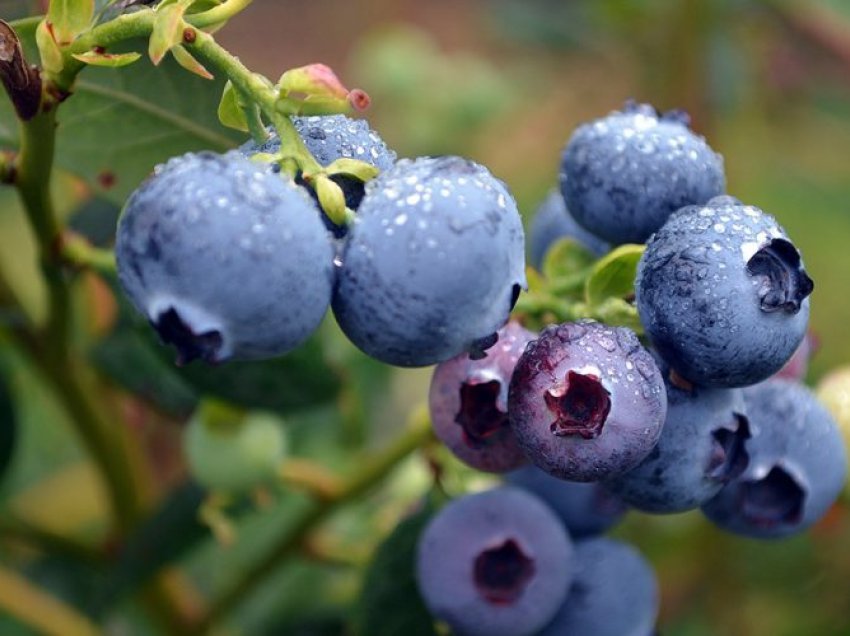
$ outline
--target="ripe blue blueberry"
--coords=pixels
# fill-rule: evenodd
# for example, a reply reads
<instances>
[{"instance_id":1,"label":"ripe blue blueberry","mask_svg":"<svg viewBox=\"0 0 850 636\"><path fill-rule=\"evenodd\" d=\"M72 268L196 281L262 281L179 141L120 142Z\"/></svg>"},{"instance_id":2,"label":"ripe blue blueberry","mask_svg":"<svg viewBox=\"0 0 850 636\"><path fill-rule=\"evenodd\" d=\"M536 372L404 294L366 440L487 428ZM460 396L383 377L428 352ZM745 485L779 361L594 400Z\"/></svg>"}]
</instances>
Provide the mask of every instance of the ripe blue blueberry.
<instances>
[{"instance_id":1,"label":"ripe blue blueberry","mask_svg":"<svg viewBox=\"0 0 850 636\"><path fill-rule=\"evenodd\" d=\"M598 538L577 543L575 547L576 572L568 595L555 617L537 636L650 636L653 632L659 609L659 592L657 580L651 566L633 547L621 542L605 538Z\"/></svg>"},{"instance_id":2,"label":"ripe blue blueberry","mask_svg":"<svg viewBox=\"0 0 850 636\"><path fill-rule=\"evenodd\" d=\"M731 481L712 499L703 506L703 511L711 520L726 531L758 538L780 538L802 531L821 518L838 497L846 480L847 458L839 429L827 410L804 385L782 379L773 379L743 390L752 436L745 444L750 462L745 471Z\"/></svg>"},{"instance_id":3,"label":"ripe blue blueberry","mask_svg":"<svg viewBox=\"0 0 850 636\"><path fill-rule=\"evenodd\" d=\"M315 330L328 308L334 276L332 243L315 206L302 188L233 152L223 155L205 152L177 157L160 166L129 198L118 224L116 248L119 281L134 305L154 325L164 343L176 346L179 364L200 358L212 363L231 359L255 359L280 355L298 346Z\"/></svg>"},{"instance_id":4,"label":"ripe blue blueberry","mask_svg":"<svg viewBox=\"0 0 850 636\"><path fill-rule=\"evenodd\" d=\"M516 441L509 425L507 410L507 395L511 374L526 345L535 335L515 322L510 322L498 331L498 342L488 350L485 357L474 360L464 353L436 366L432 377L429 394L431 420L436 434L456 456L469 465L479 470L491 472L503 472L514 469L527 461Z\"/></svg>"},{"instance_id":5,"label":"ripe blue blueberry","mask_svg":"<svg viewBox=\"0 0 850 636\"><path fill-rule=\"evenodd\" d=\"M466 351L478 356L495 342L495 331L505 323L525 280L523 227L515 203L505 186L480 165L456 156L399 161L394 167L370 182L341 257L342 262L332 304L339 326L356 346L374 358L399 366L422 366L444 361Z\"/></svg>"},{"instance_id":6,"label":"ripe blue blueberry","mask_svg":"<svg viewBox=\"0 0 850 636\"><path fill-rule=\"evenodd\" d=\"M567 209L562 195L559 191L553 190L539 207L532 220L529 235L529 248L530 262L535 268L540 269L546 253L551 245L560 239L569 238L576 240L596 256L601 256L609 251L610 245L578 225Z\"/></svg>"},{"instance_id":7,"label":"ripe blue blueberry","mask_svg":"<svg viewBox=\"0 0 850 636\"><path fill-rule=\"evenodd\" d=\"M635 508L652 513L674 513L696 508L715 495L731 479L739 475L747 468L748 459L744 444L750 435L741 389L710 389L683 384L678 385L665 373L665 383L667 395L667 416L658 444L637 467L606 482L606 486Z\"/></svg>"},{"instance_id":8,"label":"ripe blue blueberry","mask_svg":"<svg viewBox=\"0 0 850 636\"><path fill-rule=\"evenodd\" d=\"M534 466L529 465L508 473L505 478L508 484L523 488L536 495L546 502L555 512L564 524L572 538L577 539L585 538L601 534L620 521L628 508L622 500L597 482L589 483L570 482L552 476Z\"/></svg>"},{"instance_id":9,"label":"ripe blue blueberry","mask_svg":"<svg viewBox=\"0 0 850 636\"><path fill-rule=\"evenodd\" d=\"M627 328L613 327L590 321L549 326L530 344L516 365L509 389L509 416L516 438L531 462L556 477L574 481L599 481L633 468L653 449L660 435L666 412L666 395L661 375L652 357L640 344L635 334Z\"/></svg>"},{"instance_id":10,"label":"ripe blue blueberry","mask_svg":"<svg viewBox=\"0 0 850 636\"><path fill-rule=\"evenodd\" d=\"M389 170L396 161L396 155L364 119L353 119L339 113L339 115L292 117L291 121L306 147L320 165L327 166L337 159L344 158L356 159L377 167L381 171ZM358 208L364 195L365 186L361 181L345 175L335 175L331 177L342 189L345 195L347 207L353 210ZM261 145L249 140L238 149L246 156L250 157L258 153L276 154L280 149L280 139L274 131L270 130L270 138Z\"/></svg>"},{"instance_id":11,"label":"ripe blue blueberry","mask_svg":"<svg viewBox=\"0 0 850 636\"><path fill-rule=\"evenodd\" d=\"M615 244L642 243L667 220L671 213L685 205L700 204L724 192L725 182L722 157L714 152L703 138L691 132L687 115L681 111L660 114L649 105L630 102L622 110L581 126L574 132L563 153L560 173L561 187L568 208L578 222L592 233Z\"/></svg>"},{"instance_id":12,"label":"ripe blue blueberry","mask_svg":"<svg viewBox=\"0 0 850 636\"><path fill-rule=\"evenodd\" d=\"M794 353L805 334L809 315L809 296L813 288L798 251L774 218L729 196L714 198L703 206L689 206L677 212L650 240L640 262L636 282L637 307L647 334L659 353L680 375L696 384L713 387L741 387L761 381L778 371Z\"/></svg>"},{"instance_id":13,"label":"ripe blue blueberry","mask_svg":"<svg viewBox=\"0 0 850 636\"><path fill-rule=\"evenodd\" d=\"M572 573L572 544L562 525L547 506L531 494L515 488L501 488L460 498L448 504L431 520L419 540L416 567L416 577L421 594L431 613L448 624L454 633L460 636L523 636L533 634L549 621L566 596Z\"/></svg>"}]
</instances>

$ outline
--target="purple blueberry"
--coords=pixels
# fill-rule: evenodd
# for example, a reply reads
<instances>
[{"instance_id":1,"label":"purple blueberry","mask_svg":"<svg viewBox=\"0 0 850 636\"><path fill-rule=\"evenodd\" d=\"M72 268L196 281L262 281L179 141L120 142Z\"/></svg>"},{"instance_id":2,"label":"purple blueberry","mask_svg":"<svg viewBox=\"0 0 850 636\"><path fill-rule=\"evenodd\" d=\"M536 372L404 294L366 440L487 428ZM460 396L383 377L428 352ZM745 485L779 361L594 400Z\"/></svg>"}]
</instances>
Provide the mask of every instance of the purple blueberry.
<instances>
[{"instance_id":1,"label":"purple blueberry","mask_svg":"<svg viewBox=\"0 0 850 636\"><path fill-rule=\"evenodd\" d=\"M552 508L566 527L571 537L578 539L590 537L603 533L620 521L628 509L623 500L609 491L599 483L582 483L566 481L552 476L534 466L525 466L507 474L506 479L510 485L520 487L538 496Z\"/></svg>"},{"instance_id":2,"label":"purple blueberry","mask_svg":"<svg viewBox=\"0 0 850 636\"><path fill-rule=\"evenodd\" d=\"M703 506L704 513L716 524L727 531L758 538L781 538L804 530L821 518L838 497L846 480L847 458L839 429L828 412L804 385L782 379L773 379L743 390L752 437L744 443L750 460L746 470L727 484L717 495Z\"/></svg>"},{"instance_id":3,"label":"purple blueberry","mask_svg":"<svg viewBox=\"0 0 850 636\"><path fill-rule=\"evenodd\" d=\"M419 588L427 607L435 617L446 622L455 634L462 636L522 636L534 634L550 620L566 596L572 575L572 544L562 525L548 507L534 496L515 488L502 488L463 497L448 504L433 518L421 536L417 552L416 575Z\"/></svg>"},{"instance_id":4,"label":"purple blueberry","mask_svg":"<svg viewBox=\"0 0 850 636\"><path fill-rule=\"evenodd\" d=\"M665 222L672 213L683 206L703 203L725 191L725 180L722 157L713 151L702 138L689 129L689 117L681 111L659 114L651 105L628 102L623 109L581 126L574 132L563 152L560 175L562 192L567 205L577 222L595 235L615 244L642 243Z\"/></svg>"},{"instance_id":5,"label":"purple blueberry","mask_svg":"<svg viewBox=\"0 0 850 636\"><path fill-rule=\"evenodd\" d=\"M311 199L289 179L274 174L234 152L222 155L205 152L173 158L161 166L129 197L117 227L116 256L120 283L134 305L152 323L165 343L175 345L180 363L200 358L212 363L230 359L256 359L280 355L298 346L315 330L328 309L334 277L332 242Z\"/></svg>"},{"instance_id":6,"label":"purple blueberry","mask_svg":"<svg viewBox=\"0 0 850 636\"><path fill-rule=\"evenodd\" d=\"M573 217L569 212L560 191L552 190L540 206L532 219L529 235L529 252L531 264L539 270L542 266L547 250L558 240L567 238L576 240L596 256L600 256L610 251L610 245L578 225Z\"/></svg>"},{"instance_id":7,"label":"purple blueberry","mask_svg":"<svg viewBox=\"0 0 850 636\"><path fill-rule=\"evenodd\" d=\"M683 384L678 387L667 373L665 377L667 400L667 415L658 444L637 467L606 482L606 486L633 507L649 513L675 513L697 508L719 492L723 485L746 470L748 458L744 443L750 436L741 389L710 389Z\"/></svg>"},{"instance_id":8,"label":"purple blueberry","mask_svg":"<svg viewBox=\"0 0 850 636\"><path fill-rule=\"evenodd\" d=\"M504 325L520 291L525 285L524 238L521 220L514 201L506 187L482 166L456 156L398 161L394 167L370 182L346 243L332 305L338 323L350 340L368 355L387 363L400 366L425 366L450 359L465 350L478 357L495 342L495 332Z\"/></svg>"},{"instance_id":9,"label":"purple blueberry","mask_svg":"<svg viewBox=\"0 0 850 636\"><path fill-rule=\"evenodd\" d=\"M598 481L629 470L649 454L659 438L666 411L666 396L661 375L652 357L640 344L635 334L627 328L613 327L590 321L549 326L528 347L516 366L509 389L509 416L516 438L530 460L541 469L557 477L573 481Z\"/></svg>"},{"instance_id":10,"label":"purple blueberry","mask_svg":"<svg viewBox=\"0 0 850 636\"><path fill-rule=\"evenodd\" d=\"M690 206L678 211L650 240L640 262L636 282L636 301L642 324L658 352L680 375L696 384L712 387L741 387L764 380L779 370L792 355L805 335L809 313L809 297L814 285L805 270L799 253L774 218L729 196L714 198L704 206Z\"/></svg>"},{"instance_id":11,"label":"purple blueberry","mask_svg":"<svg viewBox=\"0 0 850 636\"><path fill-rule=\"evenodd\" d=\"M653 632L659 609L659 588L653 569L637 550L627 544L604 537L576 543L575 548L576 571L567 598L552 621L538 636L650 636Z\"/></svg>"},{"instance_id":12,"label":"purple blueberry","mask_svg":"<svg viewBox=\"0 0 850 636\"><path fill-rule=\"evenodd\" d=\"M476 469L491 472L504 472L518 467L527 461L516 441L509 425L507 410L507 395L511 374L526 345L535 335L515 322L510 322L498 331L498 342L488 350L484 358L472 360L466 352L436 366L430 385L429 402L432 423L436 434L459 459Z\"/></svg>"}]
</instances>

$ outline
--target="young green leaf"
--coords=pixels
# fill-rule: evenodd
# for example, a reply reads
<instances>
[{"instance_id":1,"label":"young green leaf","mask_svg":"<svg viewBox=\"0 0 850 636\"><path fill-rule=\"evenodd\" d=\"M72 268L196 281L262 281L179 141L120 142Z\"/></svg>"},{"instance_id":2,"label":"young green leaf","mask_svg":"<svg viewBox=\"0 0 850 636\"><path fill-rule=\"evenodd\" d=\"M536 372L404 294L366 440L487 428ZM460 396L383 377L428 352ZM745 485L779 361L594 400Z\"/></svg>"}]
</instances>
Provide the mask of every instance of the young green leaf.
<instances>
[{"instance_id":1,"label":"young green leaf","mask_svg":"<svg viewBox=\"0 0 850 636\"><path fill-rule=\"evenodd\" d=\"M181 45L177 45L170 49L171 52L177 62L185 69L205 79L211 80L215 77Z\"/></svg>"},{"instance_id":2,"label":"young green leaf","mask_svg":"<svg viewBox=\"0 0 850 636\"><path fill-rule=\"evenodd\" d=\"M589 250L576 240L567 238L562 238L555 242L549 249L546 254L541 268L544 277L550 280L555 280L567 276L571 276L586 269L593 264L595 257Z\"/></svg>"},{"instance_id":3,"label":"young green leaf","mask_svg":"<svg viewBox=\"0 0 850 636\"><path fill-rule=\"evenodd\" d=\"M112 68L124 67L136 61L141 58L140 53L132 52L118 54L100 53L93 51L88 52L79 54L73 54L74 58L88 65Z\"/></svg>"},{"instance_id":4,"label":"young green leaf","mask_svg":"<svg viewBox=\"0 0 850 636\"><path fill-rule=\"evenodd\" d=\"M609 297L593 308L592 317L597 320L609 325L628 327L640 336L643 332L643 328L636 307L622 298Z\"/></svg>"},{"instance_id":5,"label":"young green leaf","mask_svg":"<svg viewBox=\"0 0 850 636\"><path fill-rule=\"evenodd\" d=\"M186 8L186 2L182 1L158 7L149 43L149 57L154 65L158 65L168 51L182 42L184 23L183 18Z\"/></svg>"},{"instance_id":6,"label":"young green leaf","mask_svg":"<svg viewBox=\"0 0 850 636\"><path fill-rule=\"evenodd\" d=\"M355 609L352 633L358 636L393 636L399 634L407 636L437 636L433 621L420 596L415 578L416 553L419 536L436 511L430 501L423 509L399 523L395 529L378 548L365 575L361 594Z\"/></svg>"},{"instance_id":7,"label":"young green leaf","mask_svg":"<svg viewBox=\"0 0 850 636\"><path fill-rule=\"evenodd\" d=\"M643 245L626 244L618 247L602 258L594 265L592 271L585 284L585 295L587 303L592 306L598 305L609 298L626 299L634 293L634 284L638 263L645 248Z\"/></svg>"},{"instance_id":8,"label":"young green leaf","mask_svg":"<svg viewBox=\"0 0 850 636\"><path fill-rule=\"evenodd\" d=\"M238 93L229 80L224 87L217 111L219 120L223 125L233 129L245 132L249 131L248 123L243 110L239 102Z\"/></svg>"},{"instance_id":9,"label":"young green leaf","mask_svg":"<svg viewBox=\"0 0 850 636\"><path fill-rule=\"evenodd\" d=\"M71 43L78 35L86 31L91 24L94 15L95 5L94 0L50 0L47 15L47 20L50 24L55 38L60 47Z\"/></svg>"},{"instance_id":10,"label":"young green leaf","mask_svg":"<svg viewBox=\"0 0 850 636\"><path fill-rule=\"evenodd\" d=\"M54 74L60 72L64 65L63 57L47 19L40 21L35 34L42 68L49 74Z\"/></svg>"}]
</instances>

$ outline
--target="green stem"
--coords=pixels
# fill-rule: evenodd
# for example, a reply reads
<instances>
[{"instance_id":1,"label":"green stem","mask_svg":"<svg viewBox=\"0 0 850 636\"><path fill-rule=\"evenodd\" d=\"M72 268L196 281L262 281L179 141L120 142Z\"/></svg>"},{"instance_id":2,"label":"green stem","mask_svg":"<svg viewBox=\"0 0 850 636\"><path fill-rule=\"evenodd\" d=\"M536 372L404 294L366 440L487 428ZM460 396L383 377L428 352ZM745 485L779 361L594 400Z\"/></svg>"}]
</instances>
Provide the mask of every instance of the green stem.
<instances>
[{"instance_id":1,"label":"green stem","mask_svg":"<svg viewBox=\"0 0 850 636\"><path fill-rule=\"evenodd\" d=\"M304 172L321 172L321 166L306 148L288 116L277 110L278 93L275 87L265 78L251 71L238 59L218 44L212 36L199 30L193 42L185 45L212 66L225 73L238 91L249 96L272 123L278 132L281 142L280 153L286 157L294 157Z\"/></svg>"},{"instance_id":2,"label":"green stem","mask_svg":"<svg viewBox=\"0 0 850 636\"><path fill-rule=\"evenodd\" d=\"M252 3L252 0L229 0L222 4L207 11L186 16L186 21L198 28L204 28L216 26L228 20L243 10Z\"/></svg>"},{"instance_id":3,"label":"green stem","mask_svg":"<svg viewBox=\"0 0 850 636\"><path fill-rule=\"evenodd\" d=\"M107 278L114 279L117 275L115 256L112 250L93 246L88 240L77 234L66 232L63 236L61 243L61 257L68 264L74 267L92 270Z\"/></svg>"},{"instance_id":4,"label":"green stem","mask_svg":"<svg viewBox=\"0 0 850 636\"><path fill-rule=\"evenodd\" d=\"M204 633L216 622L252 591L256 585L273 572L283 561L300 547L314 528L344 504L358 497L382 481L384 477L404 459L431 437L432 429L425 407L414 410L408 428L386 449L358 463L360 468L333 497L315 501L303 510L288 530L263 558L259 560L233 584L214 600L207 614L199 625L199 633Z\"/></svg>"},{"instance_id":5,"label":"green stem","mask_svg":"<svg viewBox=\"0 0 850 636\"><path fill-rule=\"evenodd\" d=\"M55 149L55 108L50 108L46 112L42 111L30 120L21 123L21 145L15 168L15 183L32 227L38 245L41 268L46 282L49 302L47 330L50 341L48 345L54 352L66 352L70 305L70 300L61 265L57 258L60 231L49 190Z\"/></svg>"}]
</instances>

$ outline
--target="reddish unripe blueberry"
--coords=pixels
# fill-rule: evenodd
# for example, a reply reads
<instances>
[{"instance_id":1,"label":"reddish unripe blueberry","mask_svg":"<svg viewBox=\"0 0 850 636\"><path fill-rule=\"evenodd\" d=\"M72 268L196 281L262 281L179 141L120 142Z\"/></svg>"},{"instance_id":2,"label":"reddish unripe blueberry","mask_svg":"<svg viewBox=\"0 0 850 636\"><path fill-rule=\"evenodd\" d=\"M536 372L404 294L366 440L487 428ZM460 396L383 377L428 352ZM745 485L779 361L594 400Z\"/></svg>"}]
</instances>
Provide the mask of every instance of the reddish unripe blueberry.
<instances>
[{"instance_id":1,"label":"reddish unripe blueberry","mask_svg":"<svg viewBox=\"0 0 850 636\"><path fill-rule=\"evenodd\" d=\"M499 330L497 344L488 349L484 358L473 360L466 352L435 367L430 387L429 403L434 432L459 459L476 469L491 472L507 472L527 462L509 426L507 401L510 378L518 359L535 335L514 321Z\"/></svg>"},{"instance_id":2,"label":"reddish unripe blueberry","mask_svg":"<svg viewBox=\"0 0 850 636\"><path fill-rule=\"evenodd\" d=\"M529 460L543 470L557 477L574 481L597 481L623 472L637 465L654 447L660 435L666 412L666 397L662 377L652 357L640 344L635 334L627 328L612 327L591 321L582 321L548 327L526 350L517 363L509 389L509 415L514 434Z\"/></svg>"}]
</instances>

